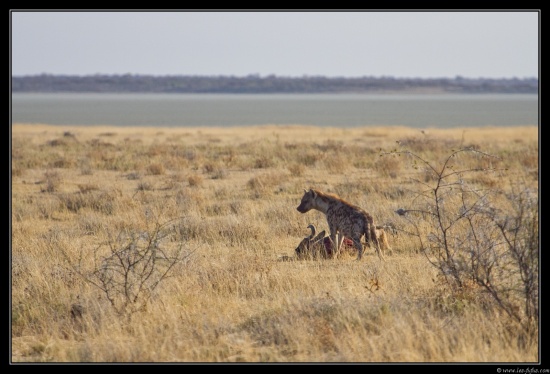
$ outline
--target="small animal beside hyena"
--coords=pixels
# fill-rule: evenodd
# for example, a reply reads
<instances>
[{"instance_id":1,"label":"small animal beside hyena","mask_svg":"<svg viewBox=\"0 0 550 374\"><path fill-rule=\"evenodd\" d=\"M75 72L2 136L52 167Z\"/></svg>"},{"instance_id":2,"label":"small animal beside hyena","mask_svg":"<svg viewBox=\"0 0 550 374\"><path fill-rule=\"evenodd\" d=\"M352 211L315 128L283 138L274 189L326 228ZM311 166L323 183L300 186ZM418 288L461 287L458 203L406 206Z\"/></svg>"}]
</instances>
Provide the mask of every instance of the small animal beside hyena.
<instances>
[{"instance_id":1,"label":"small animal beside hyena","mask_svg":"<svg viewBox=\"0 0 550 374\"><path fill-rule=\"evenodd\" d=\"M316 235L316 230L315 225L311 224L307 227L311 230L311 234L303 239L295 249L295 254L297 259L326 259L335 257L335 251L333 251L333 246L330 238L326 236L326 231L324 230ZM343 244L343 250L350 248L354 248L353 243L349 238L345 238Z\"/></svg>"},{"instance_id":2,"label":"small animal beside hyena","mask_svg":"<svg viewBox=\"0 0 550 374\"><path fill-rule=\"evenodd\" d=\"M303 239L295 249L295 254L297 259L328 259L336 257L337 253L333 249L334 247L329 236L325 236L326 232L325 229L316 235L316 230L315 225L311 224L307 227L311 230L311 234ZM388 241L385 226L376 226L376 235L383 252L392 251ZM345 237L342 244L341 252L347 252L356 251L352 240L346 237ZM388 226L388 228L392 229L392 227Z\"/></svg>"},{"instance_id":3,"label":"small animal beside hyena","mask_svg":"<svg viewBox=\"0 0 550 374\"><path fill-rule=\"evenodd\" d=\"M336 253L340 250L344 237L350 238L357 250L357 260L362 259L363 249L361 239L364 234L367 245L371 246L373 242L376 251L379 257L383 258L380 248L380 244L376 236L376 227L372 216L363 209L348 202L333 194L324 193L315 189L310 189L309 191L305 190L299 206L297 208L298 212L305 213L312 209L317 210L325 214L329 228L331 241L336 244Z\"/></svg>"}]
</instances>

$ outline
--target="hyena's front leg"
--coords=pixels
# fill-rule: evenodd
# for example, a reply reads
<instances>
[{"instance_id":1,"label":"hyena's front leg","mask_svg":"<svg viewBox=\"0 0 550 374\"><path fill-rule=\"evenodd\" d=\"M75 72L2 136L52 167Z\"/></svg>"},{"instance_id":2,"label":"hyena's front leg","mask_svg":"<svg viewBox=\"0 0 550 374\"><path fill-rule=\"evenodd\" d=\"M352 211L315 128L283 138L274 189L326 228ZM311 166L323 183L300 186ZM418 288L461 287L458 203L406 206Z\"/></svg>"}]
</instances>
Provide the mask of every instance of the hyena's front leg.
<instances>
[{"instance_id":1,"label":"hyena's front leg","mask_svg":"<svg viewBox=\"0 0 550 374\"><path fill-rule=\"evenodd\" d=\"M336 231L331 231L330 236L329 236L332 248L332 258L335 258L337 254L337 235ZM328 253L327 254L328 256Z\"/></svg>"},{"instance_id":2,"label":"hyena's front leg","mask_svg":"<svg viewBox=\"0 0 550 374\"><path fill-rule=\"evenodd\" d=\"M344 239L344 235L340 232L338 232L337 237L337 241L336 254L339 255L342 248L342 246Z\"/></svg>"}]
</instances>

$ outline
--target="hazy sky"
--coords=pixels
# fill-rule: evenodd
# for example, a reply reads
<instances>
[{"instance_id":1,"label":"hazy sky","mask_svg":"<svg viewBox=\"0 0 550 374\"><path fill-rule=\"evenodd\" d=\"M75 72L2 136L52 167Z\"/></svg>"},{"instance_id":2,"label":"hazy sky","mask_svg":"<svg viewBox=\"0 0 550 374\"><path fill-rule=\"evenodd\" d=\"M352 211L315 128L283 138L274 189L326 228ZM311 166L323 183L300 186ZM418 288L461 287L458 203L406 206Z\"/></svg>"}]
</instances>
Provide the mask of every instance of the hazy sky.
<instances>
[{"instance_id":1,"label":"hazy sky","mask_svg":"<svg viewBox=\"0 0 550 374\"><path fill-rule=\"evenodd\" d=\"M447 12L390 11L386 12L355 11L351 12L184 12L32 12L11 10L11 67L13 76L32 75L43 73L77 75L107 74L186 75L226 75L243 76L251 74L286 76L316 75L354 77L367 76L430 77L511 78L539 77L539 29L540 15L539 11Z\"/></svg>"}]
</instances>

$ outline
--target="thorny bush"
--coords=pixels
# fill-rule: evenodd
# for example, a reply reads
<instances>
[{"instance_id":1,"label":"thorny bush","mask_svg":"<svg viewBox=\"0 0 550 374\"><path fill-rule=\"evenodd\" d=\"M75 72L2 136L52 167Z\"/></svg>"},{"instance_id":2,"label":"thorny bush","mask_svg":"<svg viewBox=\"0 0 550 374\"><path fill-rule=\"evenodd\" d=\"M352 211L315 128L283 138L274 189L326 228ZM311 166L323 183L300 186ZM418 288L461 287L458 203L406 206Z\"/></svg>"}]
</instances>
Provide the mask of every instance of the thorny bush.
<instances>
[{"instance_id":1,"label":"thorny bush","mask_svg":"<svg viewBox=\"0 0 550 374\"><path fill-rule=\"evenodd\" d=\"M423 170L423 177L413 181L421 187L417 190L409 208L401 208L396 211L407 223L408 233L418 239L421 250L451 288L458 292L472 282L491 296L498 307L529 331L536 327L539 317L538 299L539 295L539 231L538 192L526 187L524 181L513 181L510 191L504 191L505 183L498 184L498 188L486 188L476 184L475 174L500 173L499 178L506 177L505 170L493 168L493 162L498 162L495 157L481 151L468 148L453 151L439 167L410 151L393 151L388 154L404 154L409 157L414 168ZM459 157L471 157L470 168L456 170L454 160ZM491 165L486 167L477 165Z\"/></svg>"}]
</instances>

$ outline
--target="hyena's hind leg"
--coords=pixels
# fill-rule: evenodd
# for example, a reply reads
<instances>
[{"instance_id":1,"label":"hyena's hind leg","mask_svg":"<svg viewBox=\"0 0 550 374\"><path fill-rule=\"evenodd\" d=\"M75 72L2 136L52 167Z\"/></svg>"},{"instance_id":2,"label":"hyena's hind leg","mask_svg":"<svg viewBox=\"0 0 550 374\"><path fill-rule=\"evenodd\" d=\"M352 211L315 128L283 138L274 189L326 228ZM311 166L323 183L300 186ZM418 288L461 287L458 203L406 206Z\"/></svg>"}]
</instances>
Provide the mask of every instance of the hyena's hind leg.
<instances>
[{"instance_id":1,"label":"hyena's hind leg","mask_svg":"<svg viewBox=\"0 0 550 374\"><path fill-rule=\"evenodd\" d=\"M358 252L356 260L361 260L363 252L363 247L361 243L360 238L356 237L355 237L353 238L352 239L353 243Z\"/></svg>"}]
</instances>

